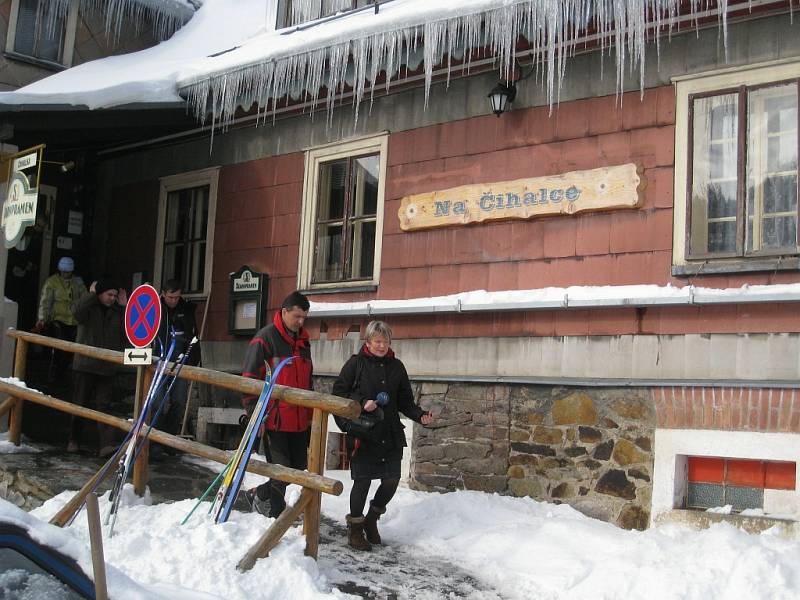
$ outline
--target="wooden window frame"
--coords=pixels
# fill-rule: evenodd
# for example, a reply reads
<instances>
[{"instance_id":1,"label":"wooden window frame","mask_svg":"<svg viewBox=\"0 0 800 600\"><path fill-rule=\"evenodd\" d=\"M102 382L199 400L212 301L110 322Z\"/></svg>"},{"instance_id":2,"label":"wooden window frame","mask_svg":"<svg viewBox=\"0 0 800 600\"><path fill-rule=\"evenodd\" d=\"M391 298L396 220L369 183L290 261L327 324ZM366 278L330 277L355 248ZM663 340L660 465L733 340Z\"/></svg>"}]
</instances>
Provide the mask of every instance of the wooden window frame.
<instances>
[{"instance_id":1,"label":"wooden window frame","mask_svg":"<svg viewBox=\"0 0 800 600\"><path fill-rule=\"evenodd\" d=\"M298 274L297 288L302 290L311 291L318 291L378 286L380 278L380 269L388 147L388 133L383 133L378 135L327 145L306 151ZM379 170L378 193L375 215L375 244L372 277L314 283L313 279L318 219L318 201L321 183L320 169L323 164L343 159L352 159L370 155L379 155ZM343 237L343 256L347 258L347 238ZM343 210L347 211L347 202Z\"/></svg>"},{"instance_id":2,"label":"wooden window frame","mask_svg":"<svg viewBox=\"0 0 800 600\"><path fill-rule=\"evenodd\" d=\"M800 63L795 59L786 59L740 68L730 68L708 73L673 78L676 88L675 168L674 187L673 258L672 274L677 276L694 274L794 269L800 268L800 175L798 179L798 236L795 249L770 249L746 252L745 242L747 217L746 210L747 94L752 91L792 83L798 84L798 98L800 102ZM722 94L738 93L739 123L737 157L737 228L736 251L726 253L704 253L691 251L691 197L694 153L693 142L694 100ZM800 107L798 113L798 157L800 160Z\"/></svg>"},{"instance_id":3,"label":"wooden window frame","mask_svg":"<svg viewBox=\"0 0 800 600\"><path fill-rule=\"evenodd\" d=\"M156 236L155 260L153 281L155 286L160 289L162 276L167 202L170 192L209 185L208 209L208 217L206 235L205 259L202 291L183 295L188 299L200 299L208 297L211 288L212 278L214 239L219 172L219 167L211 168L172 176L162 177L160 181L160 187Z\"/></svg>"},{"instance_id":4,"label":"wooden window frame","mask_svg":"<svg viewBox=\"0 0 800 600\"><path fill-rule=\"evenodd\" d=\"M52 69L70 68L73 64L78 15L78 4L77 0L72 1L64 23L64 39L59 60L55 62L37 57L20 53L15 50L16 33L19 16L19 6L20 0L12 0L9 18L5 50L5 55L10 58L19 60Z\"/></svg>"}]
</instances>

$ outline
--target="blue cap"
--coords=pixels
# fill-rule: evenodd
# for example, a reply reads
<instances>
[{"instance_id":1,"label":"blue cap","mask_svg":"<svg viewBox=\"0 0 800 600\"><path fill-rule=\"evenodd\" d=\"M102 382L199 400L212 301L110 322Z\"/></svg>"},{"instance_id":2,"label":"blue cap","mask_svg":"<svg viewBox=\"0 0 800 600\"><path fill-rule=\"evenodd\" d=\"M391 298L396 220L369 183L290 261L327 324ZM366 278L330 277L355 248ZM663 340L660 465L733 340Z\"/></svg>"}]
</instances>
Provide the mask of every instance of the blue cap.
<instances>
[{"instance_id":1,"label":"blue cap","mask_svg":"<svg viewBox=\"0 0 800 600\"><path fill-rule=\"evenodd\" d=\"M72 258L64 256L60 259L57 267L59 272L74 272L74 262Z\"/></svg>"},{"instance_id":2,"label":"blue cap","mask_svg":"<svg viewBox=\"0 0 800 600\"><path fill-rule=\"evenodd\" d=\"M379 406L385 406L389 401L389 397L388 393L384 392L381 392L377 394L375 401Z\"/></svg>"}]
</instances>

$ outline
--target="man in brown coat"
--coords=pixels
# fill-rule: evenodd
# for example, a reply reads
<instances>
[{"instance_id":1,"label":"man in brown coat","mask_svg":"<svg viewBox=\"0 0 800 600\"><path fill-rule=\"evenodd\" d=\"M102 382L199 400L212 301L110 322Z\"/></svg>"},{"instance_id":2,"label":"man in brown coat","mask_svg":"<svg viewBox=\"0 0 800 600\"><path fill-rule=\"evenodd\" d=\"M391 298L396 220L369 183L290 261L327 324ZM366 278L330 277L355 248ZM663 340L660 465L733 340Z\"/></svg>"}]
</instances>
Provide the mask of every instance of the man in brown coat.
<instances>
[{"instance_id":1,"label":"man in brown coat","mask_svg":"<svg viewBox=\"0 0 800 600\"><path fill-rule=\"evenodd\" d=\"M102 279L92 283L88 294L81 299L75 309L75 318L78 323L76 343L107 349L121 351L124 347L124 307L127 302L126 290L119 288L112 280ZM116 366L112 363L75 354L73 363L74 381L74 401L81 406L87 406L93 402L97 411L107 412L110 405ZM104 457L114 452L114 428L98 423L99 447L99 456ZM67 452L77 452L82 420L73 416Z\"/></svg>"}]
</instances>

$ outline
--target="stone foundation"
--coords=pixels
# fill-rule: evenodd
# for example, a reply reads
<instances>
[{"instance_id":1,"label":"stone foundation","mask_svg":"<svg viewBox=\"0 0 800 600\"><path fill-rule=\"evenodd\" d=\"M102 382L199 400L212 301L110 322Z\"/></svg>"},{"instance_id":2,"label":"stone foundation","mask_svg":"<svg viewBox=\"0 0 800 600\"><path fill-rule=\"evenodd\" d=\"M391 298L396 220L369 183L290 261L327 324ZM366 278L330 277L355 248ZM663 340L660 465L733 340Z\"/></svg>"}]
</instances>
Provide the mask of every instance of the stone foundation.
<instances>
[{"instance_id":1,"label":"stone foundation","mask_svg":"<svg viewBox=\"0 0 800 600\"><path fill-rule=\"evenodd\" d=\"M442 492L464 489L530 497L536 500L569 504L586 515L613 523L628 529L647 529L650 515L653 464L652 441L657 418L650 390L641 388L571 388L551 386L412 382L415 395L422 408L433 412L436 418L431 428L414 427L410 486L415 489ZM316 390L330 392L331 378L318 378Z\"/></svg>"}]
</instances>

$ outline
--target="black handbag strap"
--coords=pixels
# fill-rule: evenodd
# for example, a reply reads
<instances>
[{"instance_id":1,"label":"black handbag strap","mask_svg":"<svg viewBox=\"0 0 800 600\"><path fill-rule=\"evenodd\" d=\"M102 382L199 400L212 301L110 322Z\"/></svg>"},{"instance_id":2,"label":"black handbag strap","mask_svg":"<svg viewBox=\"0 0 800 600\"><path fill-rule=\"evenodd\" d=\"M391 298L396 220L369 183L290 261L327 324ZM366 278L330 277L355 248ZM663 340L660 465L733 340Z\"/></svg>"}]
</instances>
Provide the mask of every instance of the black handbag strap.
<instances>
[{"instance_id":1,"label":"black handbag strap","mask_svg":"<svg viewBox=\"0 0 800 600\"><path fill-rule=\"evenodd\" d=\"M355 376L353 382L351 386L351 393L357 390L359 386L360 380L361 375L364 367L363 360L360 354L356 354L352 355L356 358L356 371Z\"/></svg>"}]
</instances>

